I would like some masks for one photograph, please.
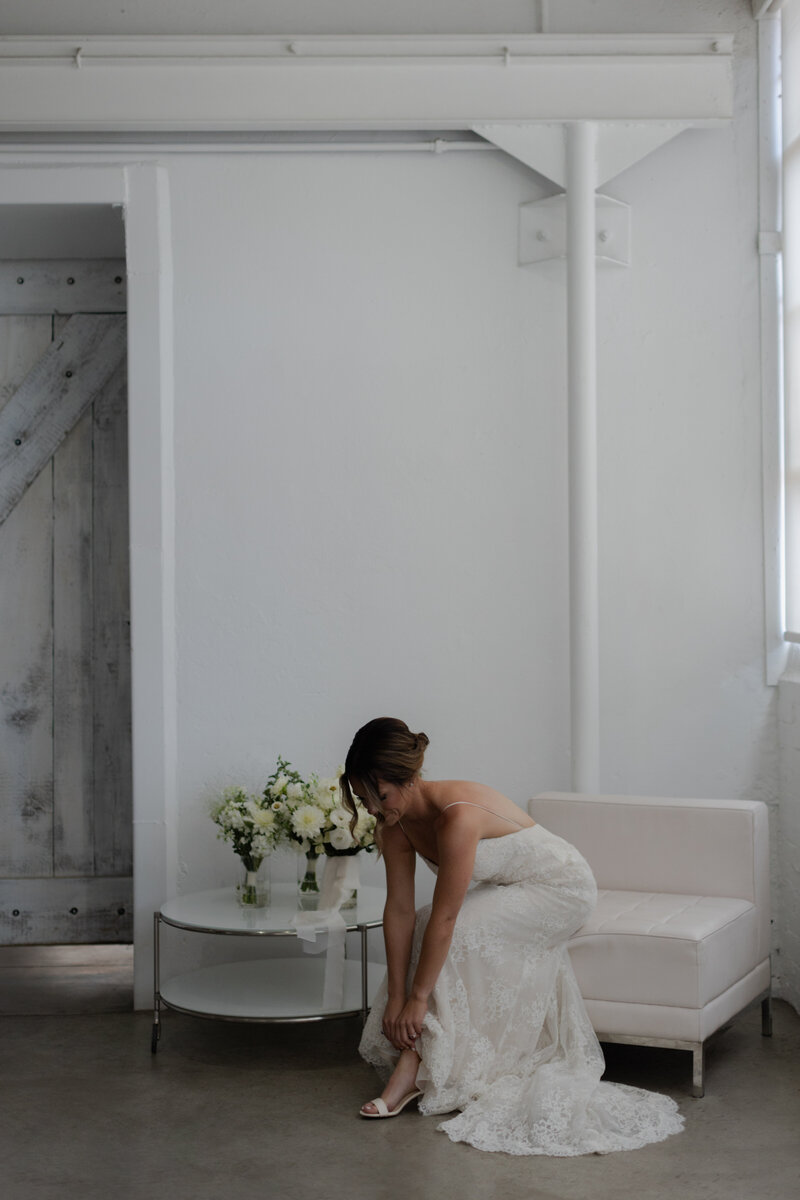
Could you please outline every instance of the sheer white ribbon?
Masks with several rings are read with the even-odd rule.
[[[322,1006],[326,1010],[341,1010],[344,1006],[344,986],[346,923],[339,910],[342,904],[359,882],[359,867],[356,855],[326,857],[323,873],[318,910],[297,912],[292,921],[305,952],[312,954],[326,953]]]

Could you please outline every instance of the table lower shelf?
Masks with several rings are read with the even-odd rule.
[[[208,967],[162,981],[159,995],[166,1006],[191,1015],[241,1021],[302,1021],[357,1014],[362,1011],[362,984],[360,961],[345,961],[344,996],[341,1009],[322,1010],[325,958],[320,958],[276,958],[235,962]],[[385,964],[369,962],[368,967],[368,1001],[370,1006],[385,972]]]

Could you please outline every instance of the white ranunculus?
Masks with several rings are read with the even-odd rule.
[[[297,835],[306,838],[316,838],[320,832],[324,823],[324,814],[318,806],[307,804],[299,807],[292,815],[291,820],[292,828]]]
[[[332,830],[330,836],[330,840],[334,848],[341,851],[351,849],[356,845],[348,828],[337,827]]]
[[[340,806],[337,806],[330,811],[329,820],[332,825],[336,827],[343,828],[349,826],[351,815],[347,810]]]

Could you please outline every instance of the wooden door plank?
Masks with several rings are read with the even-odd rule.
[[[0,314],[29,314],[118,313],[126,311],[126,266],[125,259],[57,260],[0,260]]]
[[[132,795],[130,641],[127,409],[127,381],[125,364],[121,365],[94,405],[94,505],[93,528],[94,646],[94,840],[95,870],[98,875],[126,875],[132,871]]]
[[[44,318],[36,315],[2,319],[0,315],[0,413],[12,397],[28,373],[52,342],[52,317]]]
[[[51,601],[52,577],[52,480],[49,466],[38,476],[0,531],[0,830],[0,876],[50,875],[52,868],[52,624]],[[31,319],[0,318],[0,419],[12,395],[51,341],[51,319],[43,317]]]
[[[36,944],[126,942],[132,941],[132,879],[128,877],[100,878],[0,879],[0,943],[8,945]]]
[[[90,407],[67,436],[53,458],[53,629],[54,633],[53,728],[54,797],[53,802],[53,875],[58,876],[94,875],[93,826],[93,740],[92,491],[93,415]],[[59,316],[55,321],[55,332],[58,337],[67,319]]]
[[[77,315],[72,317],[59,337],[28,373],[0,414],[0,525],[5,520],[27,488],[50,459],[67,434],[104,386],[124,356],[126,333],[124,318],[117,316],[95,316]]]

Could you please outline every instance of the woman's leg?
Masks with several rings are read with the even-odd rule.
[[[404,1049],[401,1053],[394,1071],[381,1096],[391,1112],[407,1095],[416,1089],[416,1077],[420,1062],[420,1056],[412,1049]],[[362,1110],[366,1112],[376,1112],[374,1105],[370,1102],[362,1106]]]

